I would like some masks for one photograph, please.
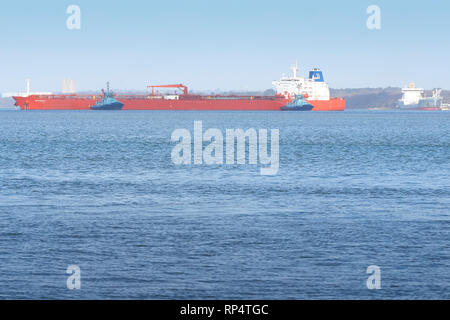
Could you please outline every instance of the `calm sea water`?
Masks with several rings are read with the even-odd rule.
[[[355,112],[333,113],[231,112],[38,112],[1,111],[0,119],[0,298],[79,299],[84,298],[195,299],[211,298],[336,299],[450,298],[450,112]],[[174,144],[170,140],[171,132],[179,127],[192,131],[194,120],[203,120],[203,128],[280,129],[280,169],[276,176],[260,176],[258,166],[174,166],[170,156]],[[366,270],[371,264],[381,267],[381,290],[368,290]],[[74,264],[81,268],[81,290],[68,290],[66,268]]]

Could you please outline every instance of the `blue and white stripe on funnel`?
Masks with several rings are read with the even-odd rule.
[[[309,79],[314,80],[316,82],[324,82],[323,72],[318,69],[313,69],[313,70],[309,72]]]

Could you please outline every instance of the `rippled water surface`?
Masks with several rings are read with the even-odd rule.
[[[450,112],[355,112],[333,113],[232,112],[37,112],[1,111],[0,119],[0,298],[95,298],[192,299],[215,298],[333,299],[450,298]],[[280,129],[280,168],[276,176],[261,176],[257,165],[233,166],[173,165],[170,155],[175,144],[170,141],[171,132],[179,127],[193,131],[194,120],[203,120],[203,128],[231,128]],[[381,290],[368,290],[366,270],[371,264],[381,267]],[[66,268],[74,264],[81,268],[81,290],[68,290]]]

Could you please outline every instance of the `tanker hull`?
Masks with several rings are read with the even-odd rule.
[[[213,97],[181,97],[178,99],[170,99],[158,98],[150,96],[128,96],[124,97],[118,96],[115,98],[124,105],[122,110],[170,110],[237,111],[280,111],[282,107],[286,105],[288,100],[283,97],[274,96],[268,97]],[[43,96],[15,97],[17,107],[18,106],[23,110],[88,110],[101,100],[101,95],[97,96],[82,96],[68,95],[52,96]],[[344,111],[346,102],[342,99],[331,99],[326,101],[318,100],[307,101],[314,106],[313,111]]]
[[[122,110],[202,110],[215,111],[224,110],[247,111],[278,111],[287,103],[286,99],[279,97],[259,97],[237,98],[201,98],[195,97],[191,98],[169,99],[160,98],[149,96],[141,96],[123,97],[117,96],[116,99],[123,104]],[[68,96],[64,97],[58,96],[30,96],[28,97],[14,97],[17,106],[24,110],[88,110],[101,100],[101,96],[92,96],[88,97],[78,96]]]
[[[311,110],[314,111],[344,111],[345,109],[345,100],[341,98],[332,98],[329,100],[306,100],[315,107]]]
[[[118,100],[125,104],[124,105],[123,110],[180,110],[203,111],[275,111],[279,111],[287,102],[287,100],[280,98],[257,98],[231,99],[223,98],[219,99],[207,98],[189,99],[191,98],[181,98],[177,100],[155,99],[150,97],[144,99],[122,98],[118,97]]]
[[[101,101],[101,97],[97,98],[94,95],[89,98],[81,96],[75,96],[71,95],[63,96],[32,96],[25,97],[13,97],[16,101],[15,105],[19,107],[23,110],[88,110],[98,102]]]

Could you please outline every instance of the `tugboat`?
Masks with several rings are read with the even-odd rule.
[[[295,97],[293,101],[292,102],[288,102],[286,105],[281,107],[281,110],[286,111],[311,111],[314,107],[314,106],[306,101],[307,96],[306,94],[304,95],[295,95]]]
[[[110,91],[109,84],[109,82],[107,82],[107,89],[106,93],[102,88],[102,91],[103,97],[101,101],[96,103],[96,105],[90,107],[91,110],[121,110],[124,105],[124,104],[117,100],[113,98],[113,93],[114,92]]]

